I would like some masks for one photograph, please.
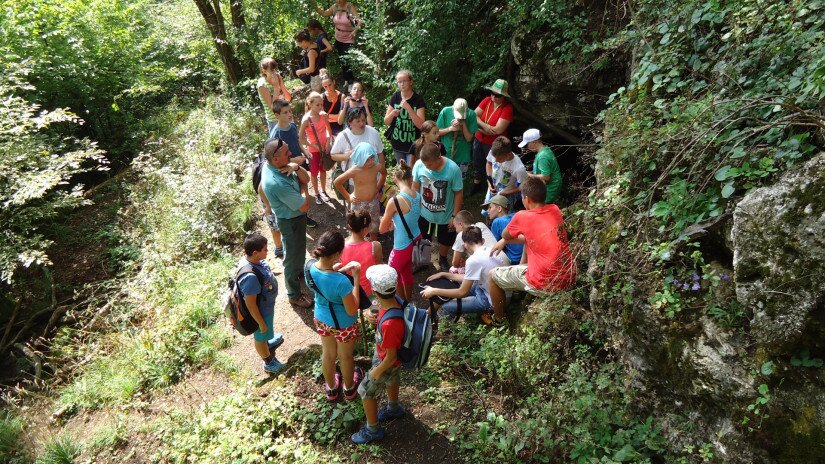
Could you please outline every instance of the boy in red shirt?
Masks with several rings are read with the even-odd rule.
[[[350,438],[359,445],[384,438],[384,429],[379,423],[387,420],[402,417],[406,412],[398,402],[401,364],[397,357],[397,350],[401,347],[405,334],[405,322],[401,319],[388,319],[376,331],[376,349],[373,359],[373,366],[359,386],[358,392],[361,396],[366,418],[366,424]],[[366,275],[380,304],[380,311],[374,323],[379,322],[387,310],[400,307],[395,295],[398,281],[397,271],[388,265],[378,264],[367,269]],[[377,398],[385,388],[389,403],[377,411]]]
[[[502,232],[502,238],[491,248],[491,256],[500,253],[506,244],[526,244],[527,265],[500,267],[490,271],[490,292],[494,313],[481,315],[485,324],[497,326],[505,323],[505,291],[526,291],[534,295],[563,290],[575,282],[577,268],[575,259],[569,249],[561,212],[555,204],[545,204],[546,192],[545,184],[537,177],[529,177],[521,186],[523,200],[526,210],[517,212],[509,224]]]

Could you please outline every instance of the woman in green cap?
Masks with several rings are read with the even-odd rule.
[[[509,101],[508,84],[505,79],[498,79],[492,85],[485,88],[491,91],[490,95],[484,98],[475,110],[477,117],[478,130],[473,141],[472,159],[473,163],[474,183],[469,195],[473,195],[478,192],[487,190],[485,168],[487,155],[495,138],[501,135],[508,136],[508,127],[513,119],[513,108]]]

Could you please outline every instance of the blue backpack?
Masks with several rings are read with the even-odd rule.
[[[402,344],[398,351],[398,358],[404,368],[411,369],[421,368],[427,363],[429,356],[434,332],[432,320],[426,310],[418,308],[408,302],[404,301],[401,307],[388,309],[380,319],[377,328],[378,334],[383,340],[382,326],[385,321],[393,319],[402,319],[406,325]],[[397,302],[402,303],[401,299],[396,297]]]

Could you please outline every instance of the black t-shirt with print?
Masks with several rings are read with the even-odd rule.
[[[391,97],[388,103],[392,108],[401,110],[399,116],[395,118],[389,129],[389,139],[394,150],[406,152],[410,152],[415,141],[420,135],[420,131],[415,125],[407,111],[401,108],[402,97],[400,91],[396,91]],[[415,111],[420,108],[426,108],[426,104],[423,98],[418,93],[414,93],[409,100],[410,104]]]

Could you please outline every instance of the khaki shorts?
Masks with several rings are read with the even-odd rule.
[[[378,380],[373,380],[368,373],[361,382],[358,388],[358,392],[362,399],[372,400],[377,399],[386,388],[388,386],[400,384],[400,379],[401,365],[393,366],[386,370]],[[373,358],[373,369],[381,362],[376,355]]]
[[[490,271],[491,278],[499,288],[505,291],[525,291],[537,296],[547,295],[547,293],[536,289],[528,284],[526,277],[527,265],[515,265],[513,266],[499,267]]]
[[[356,211],[363,210],[367,211],[371,219],[370,226],[370,231],[377,232],[379,228],[381,216],[380,215],[380,201],[376,198],[367,202],[352,203],[350,206],[351,211]]]

